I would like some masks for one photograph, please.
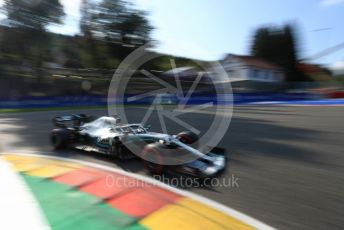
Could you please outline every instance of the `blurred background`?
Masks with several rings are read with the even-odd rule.
[[[194,60],[205,65],[215,61],[220,63],[228,74],[235,96],[235,102],[239,103],[265,100],[334,98],[343,97],[344,51],[344,34],[341,24],[343,6],[340,1],[326,0],[321,1],[283,2],[218,1],[214,3],[206,2],[195,4],[178,1],[163,3],[158,1],[86,0],[69,1],[65,0],[57,0],[49,1],[1,0],[0,45],[0,92],[1,108],[31,106],[29,101],[36,100],[35,106],[44,106],[43,100],[53,100],[58,106],[68,100],[87,105],[104,104],[110,81],[116,69],[123,59],[134,50],[148,42],[153,42],[146,52],[158,53],[159,57],[145,64],[144,68],[167,81],[175,72],[186,85],[193,83],[200,71],[207,72],[206,76],[211,80],[214,70],[201,70]],[[153,83],[138,71],[128,90],[136,93],[154,88]],[[200,87],[199,93],[208,93],[205,79],[205,87]],[[171,57],[176,65],[171,67]],[[71,99],[60,99],[66,95]]]

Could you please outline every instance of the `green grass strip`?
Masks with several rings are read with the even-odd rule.
[[[39,203],[52,229],[56,230],[79,229],[88,230],[111,229],[115,230],[119,229],[136,230],[147,229],[137,223],[137,220],[113,208],[96,197],[72,188],[70,186],[62,184],[49,180],[23,174],[22,174],[27,184]]]

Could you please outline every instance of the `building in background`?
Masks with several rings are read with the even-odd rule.
[[[258,58],[253,56],[249,56],[228,54],[220,62],[223,67],[227,73],[230,79],[232,87],[234,91],[271,91],[278,90],[282,87],[285,80],[285,75],[284,70],[280,67],[274,64],[264,60]]]
[[[285,74],[283,68],[269,62],[253,56],[249,56],[228,54],[225,58],[219,61],[222,67],[226,72],[233,89],[236,91],[272,91],[281,89],[285,80]],[[184,66],[182,67],[175,68],[161,74],[162,78],[167,81],[175,81],[175,77],[177,77],[184,83],[190,82],[190,83],[194,82],[201,72],[203,74],[200,83],[217,83],[224,82],[221,76],[217,76],[217,71],[209,67],[209,70],[203,70],[190,66]]]
[[[221,62],[222,66],[223,66],[232,82],[241,81],[247,81],[266,82],[270,83],[279,82],[283,82],[285,78],[283,69],[276,65],[258,58],[252,56],[248,56],[228,54]]]

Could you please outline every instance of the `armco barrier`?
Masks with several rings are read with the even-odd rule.
[[[58,96],[54,97],[27,97],[11,99],[7,99],[1,98],[0,101],[0,108],[2,109],[30,108],[45,108],[52,107],[85,106],[99,106],[107,104],[107,98],[102,96]]]
[[[126,95],[123,101],[127,104],[148,104],[152,103],[171,104],[183,103],[190,104],[198,104],[211,103],[225,105],[229,104],[233,101],[234,104],[242,104],[259,102],[280,101],[287,101],[310,100],[315,98],[314,94],[300,93],[242,93],[238,94],[234,94],[232,98],[230,95],[199,94],[193,96],[187,101],[179,100],[175,94],[165,94],[158,97],[161,97],[157,100],[155,96],[147,97],[137,100],[128,100],[134,95]],[[37,97],[6,98],[0,98],[0,109],[33,108],[64,107],[81,106],[103,106],[107,105],[107,96],[101,96],[87,95],[85,96],[59,96]],[[112,101],[116,103],[116,100]]]

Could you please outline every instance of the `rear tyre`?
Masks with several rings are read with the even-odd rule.
[[[50,137],[51,142],[55,150],[63,149],[67,148],[70,141],[70,132],[68,129],[64,129],[60,128],[62,129],[56,129],[52,130]]]
[[[189,144],[189,145],[193,144],[198,141],[199,137],[194,133],[190,131],[185,131],[180,133],[176,136],[177,138],[178,139],[185,144]]]

